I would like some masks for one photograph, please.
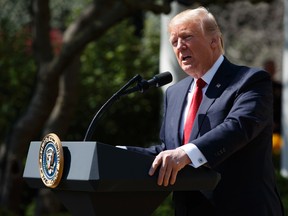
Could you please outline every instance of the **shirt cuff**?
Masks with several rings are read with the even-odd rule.
[[[119,145],[115,146],[115,147],[127,150],[127,147],[125,146],[120,146]]]
[[[192,162],[191,164],[194,168],[198,168],[199,167],[207,162],[207,159],[205,157],[195,144],[191,143],[189,143],[184,145],[183,145],[178,148],[180,148],[185,151],[185,152],[188,156]]]

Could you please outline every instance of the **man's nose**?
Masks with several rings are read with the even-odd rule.
[[[180,38],[179,38],[177,42],[177,48],[178,50],[185,49],[187,47],[185,41]]]

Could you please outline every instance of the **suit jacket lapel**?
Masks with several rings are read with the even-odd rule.
[[[231,76],[232,74],[230,68],[229,70],[229,65],[230,65],[229,61],[225,58],[223,62],[220,66],[210,83],[206,92],[203,96],[202,102],[199,108],[199,110],[194,122],[190,138],[190,140],[195,139],[198,135],[200,131],[203,121],[206,116],[209,109],[214,102],[222,93],[224,91],[231,81]]]

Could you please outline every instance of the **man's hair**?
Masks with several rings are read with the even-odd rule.
[[[223,54],[224,52],[224,44],[223,40],[222,33],[213,14],[208,11],[205,7],[201,6],[200,7],[193,9],[189,9],[179,13],[171,20],[168,27],[169,31],[170,31],[172,26],[180,22],[188,22],[192,21],[198,23],[199,23],[199,27],[200,27],[204,34],[210,34],[212,35],[217,34],[220,40],[220,44],[222,52]]]

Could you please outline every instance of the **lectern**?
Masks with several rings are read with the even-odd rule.
[[[157,175],[152,177],[147,174],[154,158],[146,155],[122,149],[110,145],[89,141],[87,142],[62,142],[64,161],[64,166],[61,180],[56,188],[51,188],[52,191],[56,193],[66,208],[70,211],[72,215],[87,215],[108,216],[112,215],[139,216],[147,216],[151,214],[172,191],[203,190],[209,190],[215,188],[220,178],[219,174],[207,168],[194,169],[188,166],[179,172],[175,185],[166,187],[161,187],[157,185]],[[41,179],[39,169],[39,151],[41,142],[30,142],[30,145],[23,176],[29,186],[35,188],[42,188],[46,187]]]

